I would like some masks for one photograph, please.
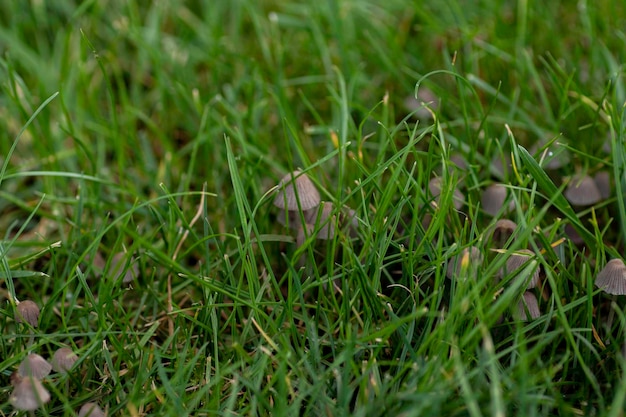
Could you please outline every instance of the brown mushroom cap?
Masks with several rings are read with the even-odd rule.
[[[483,191],[481,198],[481,204],[484,211],[492,216],[496,216],[500,211],[506,201],[508,191],[506,186],[502,184],[492,184]],[[514,201],[510,201],[505,211],[505,212],[509,212],[515,209]]]
[[[533,263],[535,265],[529,278],[527,276],[527,284],[526,288],[533,288],[537,286],[539,282],[539,270],[537,261],[533,259],[535,255],[533,252],[527,249],[523,249],[516,252],[512,253],[506,261],[505,270],[500,272],[501,277],[505,277],[507,275],[515,272],[519,274],[529,263]]]
[[[538,301],[534,293],[530,291],[525,291],[523,296],[520,300],[517,305],[517,313],[520,320],[525,321],[538,318],[541,314],[538,304]]]
[[[78,417],[105,417],[106,415],[102,409],[95,403],[90,402],[83,404],[79,411]]]
[[[443,184],[443,180],[442,177],[433,177],[429,182],[428,186],[430,193],[438,204]],[[465,197],[458,189],[454,188],[452,197],[452,201],[454,208],[458,210],[462,207],[465,202]]]
[[[596,286],[609,294],[616,295],[626,295],[626,266],[621,259],[611,259],[597,276],[595,282]]]
[[[18,304],[16,308],[17,314],[15,318],[16,322],[20,323],[24,322],[27,323],[33,327],[37,327],[38,323],[38,319],[40,314],[40,310],[36,303],[30,300],[24,300]]]
[[[55,351],[51,360],[52,369],[56,372],[65,373],[70,370],[78,359],[78,357],[71,349],[67,347],[63,347]]]
[[[44,358],[37,354],[29,354],[20,364],[18,368],[18,374],[22,377],[33,377],[40,380],[44,378],[50,374],[52,367]]]
[[[510,220],[506,219],[500,219],[495,223],[491,238],[492,243],[499,247],[504,247],[510,238],[514,233],[517,227],[516,223]]]
[[[450,279],[462,277],[467,274],[467,271],[473,266],[477,266],[482,262],[483,258],[482,254],[478,248],[474,246],[470,246],[463,249],[459,254],[452,257],[449,262],[446,269],[446,277]]]
[[[319,205],[321,199],[318,191],[311,180],[299,170],[296,170],[284,176],[279,182],[277,195],[274,200],[273,204],[277,207],[281,209],[293,211],[302,210],[308,210]]]
[[[574,206],[586,206],[594,204],[602,200],[602,196],[594,180],[588,176],[575,176],[570,181],[564,193],[567,200]]]
[[[33,411],[38,409],[42,405],[46,403],[50,400],[50,394],[38,379],[33,377],[26,377],[21,379],[15,384],[14,389],[9,399],[14,408],[23,411]]]

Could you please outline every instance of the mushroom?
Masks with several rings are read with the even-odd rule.
[[[19,376],[24,377],[33,377],[40,380],[44,378],[50,374],[52,367],[44,358],[37,354],[32,353],[28,355],[20,364],[18,368],[18,372]]]
[[[474,246],[470,246],[463,249],[459,254],[452,257],[449,262],[446,269],[446,277],[450,279],[457,278],[464,278],[468,276],[468,271],[473,267],[477,267],[482,262],[483,258],[479,249]]]
[[[575,176],[570,181],[564,193],[567,200],[574,206],[586,206],[594,204],[602,200],[602,195],[595,182],[590,176]]]
[[[34,411],[50,400],[50,394],[38,379],[34,377],[25,377],[23,378],[17,377],[15,382],[14,389],[8,401],[18,410],[25,411]]]
[[[610,176],[609,172],[605,171],[600,171],[595,174],[593,178],[603,200],[604,199],[608,199],[611,194],[611,185]]]
[[[492,216],[496,216],[501,210],[507,198],[507,187],[502,184],[492,184],[483,191],[481,198],[481,204],[484,211]],[[510,201],[505,211],[506,212],[510,212],[515,209],[515,205],[514,201]]]
[[[321,202],[318,207],[308,210],[304,213],[304,217],[307,224],[315,226],[320,226],[316,236],[317,239],[328,240],[332,239],[335,235],[336,216],[332,214],[334,205],[329,202]]]
[[[541,314],[540,309],[539,311],[538,301],[535,295],[532,291],[525,291],[522,297],[519,301],[517,305],[517,314],[519,319],[523,321],[527,321],[530,319],[534,319],[538,318]]]
[[[36,303],[30,300],[25,300],[18,303],[16,308],[17,312],[17,316],[15,318],[16,322],[21,323],[27,323],[33,327],[38,327],[38,319],[40,314],[40,310]]]
[[[566,147],[559,142],[554,142],[546,147],[538,142],[528,150],[531,155],[535,155],[542,167],[551,170],[556,170],[566,165],[570,162],[571,158],[570,154]]]
[[[126,264],[130,254],[123,252],[118,252],[112,256],[109,268],[109,273],[114,277],[114,281],[117,281],[121,279],[124,284],[129,284],[136,278],[139,276],[139,267],[135,259],[130,259],[130,265]]]
[[[430,193],[437,203],[439,203],[439,198],[442,190],[443,184],[442,177],[433,177],[429,182],[428,186]],[[452,196],[452,202],[455,209],[458,210],[462,207],[465,201],[465,197],[458,189],[454,188]]]
[[[533,259],[535,254],[531,251],[527,249],[523,249],[519,251],[512,253],[506,261],[505,269],[500,271],[501,278],[503,278],[508,274],[515,273],[518,278],[520,273],[525,270],[525,267],[531,264],[534,266],[528,277],[523,277],[526,281],[526,289],[535,288],[539,282],[539,270],[537,261]]]
[[[95,403],[89,402],[82,405],[78,413],[78,417],[105,417],[106,415],[104,411]]]
[[[496,222],[491,236],[491,240],[493,244],[500,248],[504,247],[514,233],[517,227],[516,223],[510,220],[506,219],[501,219]]]
[[[609,261],[596,277],[595,285],[606,293],[614,295],[626,295],[626,266],[622,260],[617,258]]]
[[[66,347],[62,347],[55,351],[51,360],[51,364],[52,368],[55,372],[62,373],[67,373],[74,365],[78,359],[78,357],[70,348]]]
[[[278,185],[279,190],[277,195],[274,200],[273,204],[280,209],[287,211],[291,211],[308,210],[320,204],[321,199],[318,191],[311,180],[305,174],[298,170],[296,170],[291,173],[284,176],[280,181]]]

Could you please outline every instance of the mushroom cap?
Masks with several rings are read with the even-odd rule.
[[[314,184],[305,174],[298,170],[296,170],[284,176],[280,181],[278,185],[279,188],[278,193],[274,200],[273,204],[280,209],[295,211],[300,209],[307,210],[317,206],[321,200],[320,195]]]
[[[131,259],[129,264],[127,267],[127,260],[131,253],[119,252],[112,256],[109,268],[109,273],[113,276],[115,281],[121,280],[125,284],[129,283],[139,276],[139,267],[136,260]]]
[[[329,202],[321,202],[319,206],[304,212],[304,216],[307,224],[315,226],[321,225],[317,233],[317,239],[327,240],[332,239],[335,235],[335,230],[336,216],[332,214],[334,205]]]
[[[78,417],[105,417],[106,415],[102,409],[95,403],[89,402],[82,405],[78,413]]]
[[[570,181],[566,189],[564,194],[566,198],[572,205],[579,206],[586,206],[594,204],[602,200],[602,196],[594,180],[588,176],[575,176]]]
[[[505,271],[501,271],[501,275],[502,277],[515,272],[517,275],[524,270],[528,263],[533,263],[535,267],[532,270],[530,277],[526,277],[527,281],[527,288],[533,288],[537,286],[539,282],[539,270],[537,261],[532,258],[536,255],[533,252],[527,249],[522,249],[510,255],[506,262]]]
[[[578,246],[584,244],[584,240],[582,237],[574,227],[569,223],[567,223],[564,227],[564,232],[567,237],[571,240],[571,242]]]
[[[610,175],[608,171],[600,171],[595,174],[593,178],[599,191],[602,198],[607,200],[611,195],[611,179]]]
[[[481,198],[481,205],[484,211],[492,216],[495,216],[499,213],[507,199],[508,190],[506,186],[498,183],[499,184],[493,184],[487,187],[483,192]],[[505,212],[512,212],[515,208],[515,203],[511,200],[506,208]]]
[[[40,310],[36,303],[30,300],[24,300],[18,304],[16,308],[17,314],[15,318],[16,322],[21,323],[25,322],[34,327],[38,327],[38,319],[40,314]]]
[[[491,237],[491,241],[499,247],[503,247],[510,238],[514,233],[517,227],[516,223],[508,219],[501,219],[496,222]]]
[[[33,377],[40,380],[44,378],[50,374],[52,367],[44,358],[37,354],[32,353],[28,355],[20,364],[18,368],[18,374],[22,377]]]
[[[554,142],[542,150],[539,150],[546,145],[542,145],[538,142],[529,149],[529,153],[535,156],[539,161],[542,167],[547,169],[554,170],[558,169],[568,164],[571,159],[571,155],[565,146],[559,142]]]
[[[517,305],[517,313],[520,320],[525,321],[538,318],[541,314],[538,304],[538,301],[535,295],[532,291],[525,291],[522,298],[519,301]]]
[[[55,351],[51,360],[52,369],[56,372],[62,373],[66,373],[73,367],[75,363],[78,359],[78,357],[69,347],[63,347]]]
[[[301,229],[302,225],[301,216],[298,211],[293,211],[289,210],[279,209],[276,219],[278,223],[291,229],[296,231]]]
[[[446,269],[446,277],[450,279],[464,277],[472,266],[477,266],[482,262],[483,258],[482,254],[478,248],[474,246],[464,248],[459,254],[452,257],[449,262]]]
[[[599,273],[596,278],[595,283],[596,286],[609,294],[616,295],[626,295],[626,266],[622,260],[617,258],[609,261],[603,269]]]
[[[429,182],[428,186],[430,193],[438,204],[443,184],[443,180],[442,177],[433,177]],[[452,197],[452,201],[454,208],[458,210],[462,207],[465,202],[465,196],[456,188],[454,188]]]
[[[25,377],[17,382],[9,399],[14,408],[23,411],[33,411],[38,409],[42,405],[46,403],[50,400],[50,394],[38,379],[33,377]]]

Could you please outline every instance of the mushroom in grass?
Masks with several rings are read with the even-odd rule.
[[[503,208],[507,198],[508,191],[506,186],[502,184],[492,184],[483,191],[481,198],[481,204],[484,211],[492,216],[496,216]],[[515,207],[514,201],[511,200],[504,211],[505,212],[509,212],[514,211]]]
[[[52,367],[44,358],[37,354],[32,353],[28,355],[20,364],[18,368],[18,373],[22,378],[27,377],[33,377],[40,380],[44,378],[50,374]]]
[[[525,289],[535,288],[539,283],[539,266],[537,262],[534,258],[535,254],[531,251],[527,249],[523,249],[511,254],[507,260],[504,269],[500,271],[500,277],[503,278],[510,274],[514,273],[516,274],[515,279],[525,279]]]
[[[307,224],[315,226],[317,230],[316,239],[329,240],[335,236],[336,216],[332,214],[334,206],[329,202],[321,202],[318,207],[308,210],[304,213],[304,217]]]
[[[595,181],[590,176],[574,176],[570,181],[564,193],[567,200],[574,206],[588,206],[596,203],[602,200],[602,196]]]
[[[16,376],[14,383],[14,389],[8,401],[18,410],[25,411],[32,411],[36,410],[46,403],[50,401],[50,394],[39,380],[39,379],[31,376],[25,377]]]
[[[37,304],[30,300],[25,300],[18,303],[16,308],[17,314],[15,318],[16,322],[21,323],[27,323],[33,327],[38,327],[38,319],[40,314],[40,310]]]
[[[506,219],[500,219],[495,223],[491,236],[491,240],[492,244],[499,248],[503,248],[509,240],[514,233],[517,227],[516,223],[510,220]]]
[[[561,143],[556,141],[547,146],[545,144],[541,145],[539,141],[529,149],[529,153],[536,156],[535,157],[543,168],[550,170],[556,170],[570,163],[571,155],[565,146]]]
[[[109,269],[109,273],[113,276],[115,281],[121,280],[123,284],[129,284],[139,276],[139,266],[136,258],[128,259],[131,255],[130,253],[122,252],[118,252],[112,256]]]
[[[530,291],[525,291],[522,297],[517,305],[517,318],[523,321],[527,321],[538,318],[541,314],[540,309],[539,311],[538,301],[534,293]]]
[[[464,279],[469,276],[470,271],[475,271],[478,266],[482,262],[483,258],[479,249],[475,246],[471,246],[463,249],[459,254],[452,257],[449,262],[446,269],[446,277],[450,279],[456,278],[457,279]]]
[[[611,179],[610,175],[608,171],[600,171],[595,174],[593,178],[600,193],[602,199],[607,199],[611,196],[612,188]]]
[[[600,272],[597,276],[595,281],[595,285],[607,293],[613,295],[626,295],[626,266],[621,259],[612,259],[607,264]]]
[[[90,402],[83,404],[79,411],[78,417],[105,417],[106,414],[96,403]]]
[[[595,285],[606,293],[612,295],[613,302],[619,296],[626,295],[626,266],[623,260],[616,258],[609,261],[603,269],[598,274],[595,281]],[[606,324],[607,328],[611,329],[615,312],[613,308],[612,308],[607,319]]]
[[[62,373],[67,373],[74,365],[78,361],[78,357],[71,349],[67,347],[63,347],[55,351],[51,360],[51,364],[52,368],[55,372]]]
[[[433,177],[429,182],[428,186],[430,193],[437,205],[439,205],[440,196],[442,191],[443,183],[442,177]],[[460,210],[465,202],[465,196],[455,187],[452,192],[452,204],[456,210]]]
[[[320,195],[313,182],[309,179],[307,175],[298,170],[296,170],[284,176],[280,181],[278,185],[278,191],[273,203],[277,207],[283,210],[288,211],[308,210],[318,205],[321,201]]]

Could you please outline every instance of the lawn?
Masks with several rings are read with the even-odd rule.
[[[626,201],[626,5],[623,1],[393,0],[166,0],[52,1],[3,0],[0,7],[0,415],[83,416],[142,416],[483,416],[623,416],[626,403],[626,294]]]

